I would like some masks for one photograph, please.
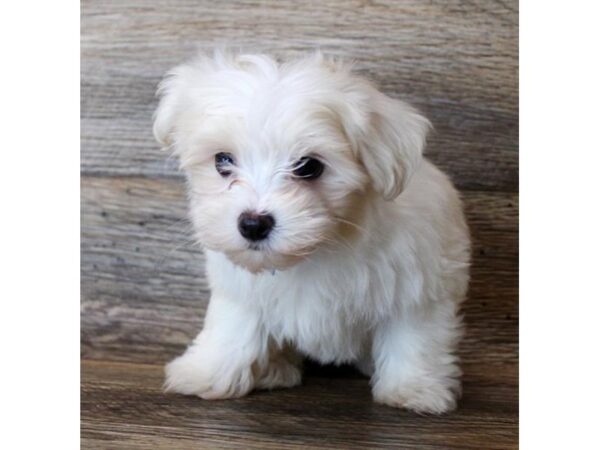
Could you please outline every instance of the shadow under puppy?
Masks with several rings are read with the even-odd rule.
[[[290,387],[301,383],[301,354],[323,363],[352,363],[370,377],[375,401],[420,412],[442,413],[453,408],[460,391],[460,373],[456,351],[461,334],[461,318],[457,311],[467,289],[470,240],[458,194],[447,177],[422,156],[430,123],[411,106],[386,96],[341,63],[318,54],[282,64],[265,55],[232,55],[218,52],[212,57],[201,56],[170,71],[159,87],[160,103],[155,116],[154,133],[157,140],[177,155],[188,180],[190,212],[197,239],[206,251],[207,273],[212,293],[202,331],[182,356],[166,367],[166,389],[211,400],[242,396],[256,388]]]

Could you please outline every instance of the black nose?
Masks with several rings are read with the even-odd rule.
[[[259,214],[251,212],[244,212],[239,216],[238,223],[238,228],[242,236],[247,239],[253,241],[257,241],[267,238],[275,223],[273,216],[269,214]]]

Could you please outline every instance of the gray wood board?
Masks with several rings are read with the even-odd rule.
[[[518,99],[518,1],[408,0],[236,1],[178,0],[156,1],[83,0],[81,6],[81,226],[81,252],[82,448],[204,448],[518,448]],[[200,51],[227,44],[234,49],[272,53],[281,58],[298,56],[313,48],[354,61],[356,70],[375,81],[386,94],[412,102],[431,119],[435,127],[426,154],[450,175],[463,193],[474,245],[471,286],[464,308],[467,332],[461,348],[465,392],[456,412],[440,417],[424,416],[373,404],[367,380],[347,370],[307,367],[303,386],[288,390],[256,393],[239,400],[212,402],[161,393],[162,365],[183,350],[201,327],[209,296],[202,253],[192,242],[182,179],[175,160],[160,151],[151,134],[156,87],[166,70]]]
[[[217,448],[274,449],[315,448],[340,449],[387,448],[404,449],[517,449],[517,428],[518,424],[517,391],[515,382],[490,382],[480,378],[466,379],[459,410],[442,416],[420,415],[372,403],[368,380],[359,378],[341,380],[315,375],[306,376],[303,385],[292,389],[256,392],[245,398],[210,402],[198,398],[164,394],[161,390],[163,379],[162,368],[158,366],[95,361],[86,361],[82,366],[83,387],[81,411],[82,449],[182,449]]]

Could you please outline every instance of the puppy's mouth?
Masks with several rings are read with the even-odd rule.
[[[300,254],[293,253],[291,254],[279,252],[272,248],[269,242],[266,240],[258,242],[250,242],[245,245],[241,251],[225,252],[230,260],[236,264],[253,273],[283,271],[295,265],[304,259],[308,255],[302,251]]]
[[[265,249],[265,245],[259,242],[252,242],[248,244],[248,249],[250,250],[257,251],[261,251]]]

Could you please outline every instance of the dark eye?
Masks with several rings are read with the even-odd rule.
[[[304,179],[311,180],[319,178],[322,174],[324,170],[324,164],[320,161],[314,158],[310,157],[303,157],[294,165],[293,173],[295,177]]]
[[[216,169],[221,176],[225,177],[231,175],[231,168],[234,164],[234,160],[232,154],[222,152],[215,155],[215,165]]]

